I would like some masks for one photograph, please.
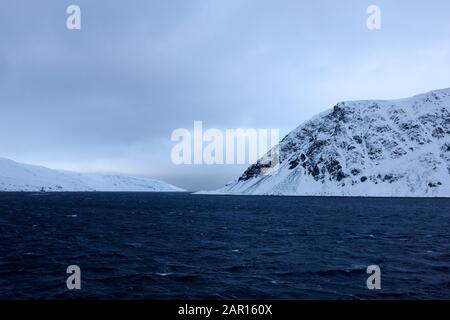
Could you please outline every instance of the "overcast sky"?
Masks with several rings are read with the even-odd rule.
[[[192,129],[194,120],[202,120],[206,128],[279,128],[284,135],[312,116],[343,100],[401,98],[435,89],[450,87],[450,2],[446,0],[383,1],[345,0],[341,1],[259,0],[120,0],[111,1],[73,0],[0,0],[0,157],[61,169],[125,173],[159,178],[191,190],[216,188],[239,176],[245,166],[176,166],[171,163],[170,152],[174,143],[170,141],[172,130],[179,128]],[[372,4],[380,5],[382,15],[382,30],[372,32],[366,28],[366,8]],[[81,30],[69,31],[66,27],[66,9],[71,3],[81,6],[82,20]]]

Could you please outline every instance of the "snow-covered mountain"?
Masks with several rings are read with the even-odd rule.
[[[123,191],[146,192],[176,192],[184,190],[164,182],[157,180],[119,175],[80,173],[65,171],[54,170],[43,167],[18,163],[8,159],[0,158],[0,191],[39,191],[43,189],[47,191]]]
[[[450,89],[438,90],[401,100],[378,100],[343,102],[339,103],[330,110],[322,113],[293,130],[279,144],[279,155],[280,167],[275,175],[263,175],[263,169],[269,164],[262,159],[248,168],[240,178],[214,193],[289,195],[349,196],[450,197]]]

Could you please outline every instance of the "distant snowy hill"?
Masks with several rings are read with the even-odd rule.
[[[0,158],[0,191],[39,191],[43,188],[46,191],[123,191],[146,192],[175,192],[184,190],[164,182],[157,180],[118,175],[77,173],[73,172],[53,170],[43,167],[18,163],[8,159]]]
[[[280,170],[275,175],[263,175],[262,170],[267,164],[262,159],[248,168],[240,178],[223,188],[209,193],[242,194],[345,196],[450,197],[450,88],[431,92],[406,99],[387,101],[372,100],[366,101],[342,102],[301,125],[286,136],[280,143]]]

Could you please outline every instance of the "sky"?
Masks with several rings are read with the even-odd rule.
[[[450,2],[446,0],[383,1],[345,0],[341,1],[259,0],[70,0],[0,0],[0,156],[21,162],[74,171],[121,173],[161,179],[189,190],[201,190],[218,188],[238,177],[248,165],[174,165],[170,155],[175,143],[170,139],[173,131],[179,128],[193,129],[194,121],[201,120],[205,128],[231,129],[238,128],[275,128],[280,130],[281,137],[316,114],[330,108],[338,102],[347,100],[403,98],[432,90],[450,87]],[[67,6],[75,4],[81,8],[81,30],[67,30]],[[366,25],[368,6],[375,4],[381,8],[381,30],[369,30]]]

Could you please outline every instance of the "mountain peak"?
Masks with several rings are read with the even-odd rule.
[[[390,100],[368,100],[340,102],[332,108],[307,121],[288,134],[279,144],[280,170],[274,175],[262,175],[263,164],[261,160],[249,167],[238,180],[219,190],[220,193],[300,195],[357,196],[450,196],[450,89],[441,89],[404,99]]]
[[[12,160],[0,157],[0,191],[38,191],[42,190],[49,191],[105,191],[166,192],[175,192],[184,190],[164,182],[156,180],[144,178],[120,175],[97,174],[79,173],[66,171],[54,170],[44,167],[19,163]]]

